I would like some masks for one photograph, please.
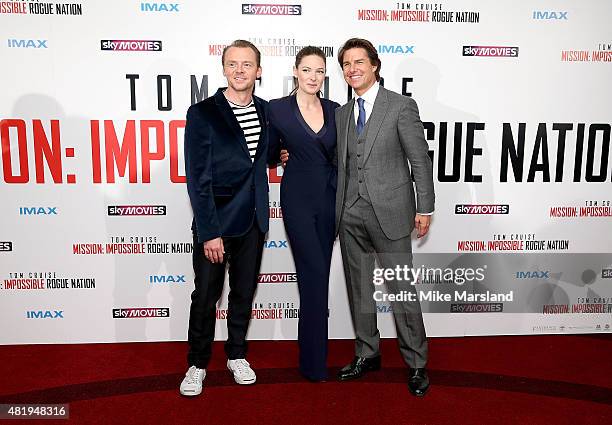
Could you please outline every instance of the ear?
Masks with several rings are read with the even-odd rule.
[[[298,76],[298,71],[296,67],[294,65],[293,70],[293,75],[296,79]]]
[[[258,80],[261,76],[262,72],[262,68],[260,67],[258,67],[256,75],[256,77]]]

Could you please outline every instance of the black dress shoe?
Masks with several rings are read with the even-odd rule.
[[[409,375],[408,386],[411,393],[416,396],[420,397],[424,396],[429,388],[429,380],[426,368],[411,368]]]
[[[380,370],[381,366],[381,355],[371,358],[355,357],[351,363],[343,368],[338,372],[338,381],[345,381],[359,378],[369,371],[373,371]]]

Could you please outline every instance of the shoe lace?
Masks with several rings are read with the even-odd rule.
[[[244,359],[238,359],[233,362],[234,364],[233,366],[237,373],[242,374],[248,371],[250,367],[250,364]]]
[[[199,369],[194,366],[188,370],[187,377],[187,381],[189,384],[193,384],[201,381],[201,378],[203,374],[203,369]]]

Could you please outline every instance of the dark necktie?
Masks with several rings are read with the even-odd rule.
[[[357,98],[357,101],[359,109],[359,113],[357,121],[356,130],[359,136],[362,132],[365,126],[366,118],[366,114],[364,106],[364,99],[362,98]]]

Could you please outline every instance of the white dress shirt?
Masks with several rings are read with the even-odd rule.
[[[356,98],[364,98],[364,108],[366,113],[365,122],[369,119],[379,90],[379,83],[375,82],[373,86],[368,89],[363,95],[355,97],[354,108],[354,114],[355,122],[356,124],[359,114],[359,106]]]

